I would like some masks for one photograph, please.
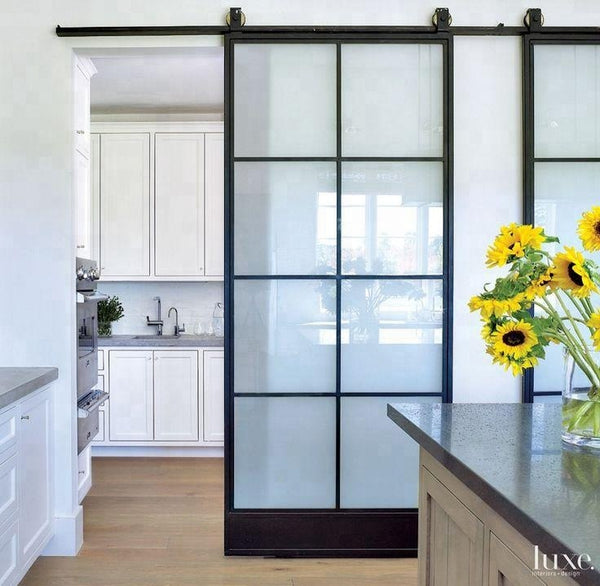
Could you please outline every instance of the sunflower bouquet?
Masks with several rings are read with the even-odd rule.
[[[600,291],[600,274],[597,265],[573,247],[566,246],[554,256],[544,249],[545,245],[559,242],[558,238],[545,234],[543,228],[513,223],[502,228],[487,252],[486,266],[491,267],[507,267],[508,274],[485,286],[483,292],[469,300],[470,311],[479,311],[483,323],[482,336],[494,363],[502,365],[516,376],[545,358],[546,347],[552,343],[562,344],[565,350],[589,381],[590,387],[586,392],[572,395],[563,404],[563,432],[583,437],[588,436],[600,437],[600,366],[594,356],[593,350],[600,350],[600,310],[593,307],[591,295]],[[583,214],[578,225],[578,234],[586,251],[600,251],[600,205]]]

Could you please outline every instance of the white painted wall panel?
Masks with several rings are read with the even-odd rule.
[[[520,380],[491,362],[479,334],[481,327],[478,315],[470,313],[466,303],[475,294],[481,291],[484,282],[493,282],[498,273],[485,267],[485,252],[502,224],[521,220],[522,216],[521,73],[521,52],[519,39],[509,37],[503,38],[463,37],[455,39],[454,160],[454,329],[454,402],[511,402],[520,400]]]

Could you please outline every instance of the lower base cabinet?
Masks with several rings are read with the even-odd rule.
[[[18,451],[19,520],[19,542],[20,564],[28,568],[39,555],[52,532],[53,510],[53,487],[52,444],[51,438],[52,428],[52,399],[50,388],[27,399],[20,404]]]
[[[428,453],[421,448],[419,515],[419,586],[564,586],[576,584],[571,578],[559,575],[539,577],[534,571],[534,546]]]
[[[153,349],[119,349],[105,348],[101,350],[98,388],[102,388],[110,393],[109,401],[100,410],[100,431],[92,444],[104,446],[135,446],[140,447],[171,446],[221,446],[224,439],[224,351],[220,349],[163,349],[158,347]]]
[[[0,411],[0,585],[13,586],[19,583],[53,535],[53,494],[52,391],[49,386]]]

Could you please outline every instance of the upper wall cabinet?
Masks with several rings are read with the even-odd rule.
[[[99,173],[92,173],[93,189],[97,219],[94,223],[102,277],[106,280],[222,280],[224,272],[223,251],[224,246],[223,123],[102,123],[92,125],[100,141]]]
[[[155,275],[160,276],[200,276],[204,274],[204,204],[204,183],[205,179],[204,166],[204,133],[165,133],[155,135]]]
[[[150,133],[102,134],[100,141],[100,257],[101,273],[106,276],[150,276]]]
[[[84,257],[91,257],[91,224],[92,223],[90,189],[90,78],[97,72],[90,59],[75,56],[73,64],[74,108],[73,115],[74,145],[73,183],[75,210],[74,216],[77,256]]]
[[[84,156],[89,159],[90,153],[90,79],[97,71],[91,60],[87,58],[79,57],[75,57],[73,68],[74,100],[74,126],[75,140],[74,138],[75,149]]]

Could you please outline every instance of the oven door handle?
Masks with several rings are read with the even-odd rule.
[[[85,303],[86,302],[95,302],[109,299],[109,296],[105,294],[97,292],[95,292],[91,294],[83,294]]]
[[[105,403],[109,396],[109,393],[103,392],[89,404],[85,404],[85,401],[81,401],[78,405],[78,418],[82,419],[87,417],[97,410]]]

